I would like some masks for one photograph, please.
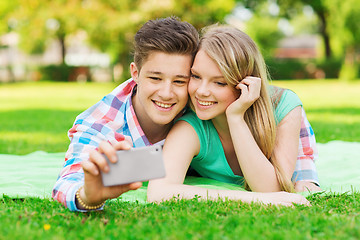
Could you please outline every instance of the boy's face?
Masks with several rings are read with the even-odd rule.
[[[160,125],[165,125],[171,122],[181,111],[187,105],[188,95],[187,89],[190,76],[190,70],[192,62],[192,58],[191,55],[187,55],[169,54],[161,52],[152,52],[144,63],[139,73],[139,71],[134,63],[131,64],[131,73],[132,77],[137,83],[137,90],[136,94],[133,98],[133,103],[136,114],[141,126],[145,125],[150,126],[153,124]]]

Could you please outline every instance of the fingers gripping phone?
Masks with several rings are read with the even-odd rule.
[[[137,148],[133,148],[129,150],[122,150],[115,152],[117,153],[118,161],[115,163],[110,162],[106,155],[103,155],[107,161],[109,165],[110,170],[108,173],[102,172],[102,180],[104,186],[109,186],[126,184],[134,182],[142,181],[146,181],[152,179],[165,177],[165,169],[163,161],[162,150],[162,146],[158,145],[153,145],[155,146],[150,146]]]

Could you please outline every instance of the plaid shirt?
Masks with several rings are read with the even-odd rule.
[[[311,181],[319,186],[319,182],[318,175],[316,170],[315,161],[318,157],[318,154],[316,146],[316,142],[314,132],[307,118],[303,107],[302,110],[302,114],[300,134],[298,153],[295,170],[292,177],[292,181],[295,182],[305,180]]]
[[[72,211],[81,211],[76,207],[75,200],[75,193],[84,183],[84,174],[81,165],[82,161],[89,158],[89,153],[98,147],[101,141],[108,141],[113,144],[124,139],[124,135],[130,136],[133,142],[133,147],[139,147],[151,145],[140,126],[134,111],[131,100],[133,90],[136,83],[131,78],[120,85],[96,104],[85,111],[77,117],[73,126],[68,132],[71,142],[65,156],[65,162],[53,189],[52,194],[53,199],[58,201],[68,208]]]
[[[89,152],[97,148],[101,141],[108,141],[111,143],[115,143],[124,139],[124,135],[132,137],[133,147],[139,147],[151,145],[140,126],[135,114],[132,104],[131,97],[136,84],[131,78],[120,85],[107,95],[100,101],[82,113],[77,117],[73,126],[68,132],[71,142],[65,156],[65,162],[53,189],[52,194],[53,199],[61,203],[72,211],[84,211],[77,208],[75,202],[75,196],[76,192],[84,183],[84,173],[81,164],[82,161],[89,158]],[[296,181],[305,180],[309,180],[318,184],[318,179],[314,160],[317,155],[315,138],[314,133],[309,123],[303,109],[299,146],[299,153],[295,171],[293,177]]]

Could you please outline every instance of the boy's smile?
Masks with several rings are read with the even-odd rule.
[[[153,125],[166,125],[172,122],[175,117],[183,110],[187,103],[188,97],[187,89],[190,76],[190,69],[192,61],[191,55],[186,55],[168,54],[161,52],[152,52],[142,66],[140,72],[134,64],[131,65],[132,78],[137,82],[137,91],[135,96],[133,96],[133,103],[136,114],[142,128]]]

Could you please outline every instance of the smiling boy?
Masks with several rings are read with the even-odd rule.
[[[109,168],[101,153],[106,154],[111,161],[116,161],[115,154],[116,150],[145,146],[161,142],[166,136],[173,124],[173,120],[183,111],[187,103],[188,97],[187,87],[190,76],[190,68],[198,46],[199,36],[195,28],[187,22],[182,22],[176,18],[172,17],[163,19],[151,20],[144,24],[135,36],[134,62],[130,66],[132,78],[120,85],[96,104],[82,113],[77,117],[73,126],[68,133],[71,142],[65,157],[65,163],[52,192],[52,197],[61,203],[72,211],[84,211],[102,209],[105,200],[117,197],[129,190],[134,190],[140,187],[142,183],[135,183],[117,186],[103,187],[100,171],[108,172]],[[125,141],[125,135],[129,141]]]

